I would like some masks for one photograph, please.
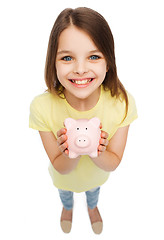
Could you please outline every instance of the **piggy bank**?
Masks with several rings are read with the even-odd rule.
[[[100,125],[100,120],[96,117],[95,117],[91,119],[81,119],[75,120],[71,118],[69,118],[65,119],[64,124],[67,130],[66,134],[68,138],[67,140],[69,153],[69,157],[71,158],[75,158],[80,155],[88,155],[93,158],[98,156],[98,147],[101,134]]]

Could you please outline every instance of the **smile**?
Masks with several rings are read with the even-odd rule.
[[[91,82],[94,78],[89,78],[85,79],[69,79],[70,82],[71,80],[71,82],[76,84],[79,85],[85,85]]]

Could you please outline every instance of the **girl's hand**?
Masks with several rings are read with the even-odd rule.
[[[107,147],[109,142],[107,138],[109,137],[107,136],[109,136],[107,132],[103,131],[101,131],[101,138],[99,142],[100,144],[98,147],[98,157],[102,152],[106,151],[106,147]],[[100,130],[102,128],[102,124],[100,124]]]
[[[61,128],[57,133],[57,141],[60,151],[66,155],[67,156],[69,155],[68,146],[67,141],[66,143],[67,139],[67,134],[66,136],[67,129],[65,128]]]

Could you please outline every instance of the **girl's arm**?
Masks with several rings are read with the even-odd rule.
[[[71,160],[68,156],[67,143],[66,129],[64,128],[63,128],[58,131],[57,136],[57,140],[56,138],[52,132],[43,132],[41,131],[39,132],[45,149],[50,160],[52,164],[57,171],[62,174],[67,174],[73,170],[77,165],[79,160],[80,160],[80,156]],[[98,157],[94,158],[92,158],[92,160],[97,166],[106,171],[111,171],[115,170],[121,161],[124,151],[127,139],[128,132],[129,126],[125,127],[123,127],[117,130],[117,131],[114,136],[110,139],[110,141],[107,140],[108,135],[106,132],[102,131],[102,136],[100,142],[99,149],[99,153]]]
[[[94,158],[92,158],[92,161],[100,168],[106,171],[113,171],[117,168],[121,161],[125,148],[127,140],[128,130],[129,130],[129,126],[124,127],[120,128],[119,128],[114,135],[110,140],[109,142],[107,139],[108,135],[107,133],[102,131],[102,136],[100,142],[99,149],[98,147],[99,153],[98,157]]]
[[[67,141],[67,136],[65,135],[66,131],[66,129],[62,128],[57,132],[58,139],[56,139],[56,138],[52,132],[45,132],[41,131],[39,132],[43,143],[43,145],[50,160],[52,164],[57,171],[62,174],[67,174],[73,170],[76,166],[80,158],[80,156],[76,158],[72,159],[71,160],[68,156],[67,149],[67,144],[66,139]]]

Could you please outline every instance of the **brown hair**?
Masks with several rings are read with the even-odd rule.
[[[113,36],[108,24],[102,15],[95,11],[89,8],[83,7],[74,9],[68,8],[62,11],[57,18],[52,29],[49,40],[45,69],[45,78],[46,84],[48,88],[48,91],[52,93],[56,93],[60,96],[64,89],[61,85],[57,77],[55,64],[56,60],[56,56],[58,47],[58,42],[61,32],[67,28],[71,25],[73,25],[80,29],[81,29],[87,33],[95,44],[105,57],[107,63],[108,71],[104,80],[102,84],[105,90],[110,90],[113,97],[115,96],[118,97],[121,93],[126,104],[126,112],[125,116],[126,118],[128,107],[128,99],[126,91],[124,87],[118,78],[115,60],[114,41]]]

